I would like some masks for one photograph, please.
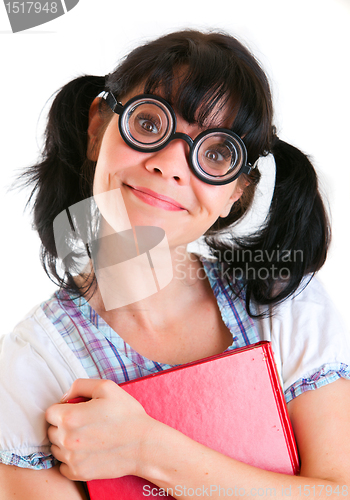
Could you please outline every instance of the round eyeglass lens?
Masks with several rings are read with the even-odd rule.
[[[196,157],[198,164],[202,171],[210,177],[225,177],[230,178],[236,175],[242,166],[243,158],[243,152],[238,142],[231,136],[223,132],[216,132],[203,137],[196,146]]]
[[[149,148],[158,147],[165,143],[171,134],[173,122],[172,117],[167,107],[160,102],[147,98],[143,98],[131,104],[126,110],[123,117],[122,126],[127,139],[133,144],[144,147],[145,149]]]

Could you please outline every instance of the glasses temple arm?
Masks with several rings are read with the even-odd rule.
[[[106,91],[101,96],[106,102],[113,112],[117,114],[121,114],[123,110],[124,109],[122,104],[118,102],[114,96],[111,92]]]
[[[254,163],[253,165],[249,164],[247,164],[243,167],[242,172],[248,175],[250,174],[252,170],[256,168],[260,157],[258,157],[258,158]]]

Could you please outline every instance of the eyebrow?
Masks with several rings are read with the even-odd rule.
[[[225,125],[225,124],[228,120],[229,119],[224,117],[221,119],[217,116],[213,116],[215,117],[208,117],[205,121],[203,125],[201,125],[196,122],[195,122],[198,126],[201,131],[204,131],[209,129],[220,128],[230,128],[230,125]]]

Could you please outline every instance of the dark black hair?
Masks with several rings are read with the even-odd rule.
[[[276,179],[272,200],[267,218],[261,228],[253,234],[243,237],[234,237],[234,229],[231,233],[231,241],[220,239],[214,229],[205,239],[215,256],[221,261],[223,270],[228,273],[235,290],[242,291],[244,295],[248,312],[254,317],[250,306],[251,302],[267,305],[279,303],[294,293],[306,274],[311,277],[324,265],[330,240],[330,228],[328,218],[318,188],[317,176],[309,158],[296,148],[276,137],[272,149],[276,165]]]
[[[250,304],[252,300],[262,304],[275,304],[291,295],[297,288],[306,274],[316,272],[324,263],[329,243],[330,233],[328,221],[318,188],[315,170],[307,157],[297,149],[278,139],[273,123],[273,109],[270,89],[267,77],[256,59],[237,39],[224,33],[187,30],[170,34],[134,49],[114,71],[105,77],[82,76],[69,83],[58,92],[50,110],[46,133],[46,142],[41,161],[27,171],[26,176],[34,186],[31,197],[34,201],[34,223],[42,242],[42,262],[47,273],[62,286],[72,291],[79,292],[68,265],[63,276],[57,271],[57,255],[53,231],[53,220],[60,212],[91,195],[95,163],[86,157],[88,120],[91,103],[101,91],[110,90],[120,101],[130,91],[142,87],[144,93],[160,93],[187,122],[205,126],[216,110],[225,107],[232,115],[231,129],[243,139],[247,148],[249,163],[254,164],[258,158],[272,152],[276,162],[276,182],[269,214],[261,230],[244,238],[235,238],[233,231],[230,240],[221,238],[221,231],[231,226],[244,216],[252,203],[256,186],[260,177],[258,168],[253,169],[250,175],[242,174],[238,180],[245,186],[242,197],[235,203],[228,217],[218,219],[206,234],[206,242],[228,272],[233,285],[240,269],[240,288],[246,299],[247,309],[251,313]],[[113,113],[101,102],[100,112],[104,115],[106,124]],[[251,256],[249,266],[245,266],[247,252]],[[237,287],[231,287],[237,293]]]

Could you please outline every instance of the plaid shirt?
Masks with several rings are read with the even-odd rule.
[[[44,312],[80,361],[90,378],[105,378],[120,383],[171,368],[171,365],[153,361],[139,354],[130,346],[95,312],[84,298],[74,298],[64,290],[60,290],[53,295],[51,299],[42,304]],[[249,345],[259,341],[259,336],[253,321],[248,315],[245,309],[244,302],[241,298],[231,299],[229,288],[219,277],[219,269],[212,262],[204,261],[205,270],[212,286],[224,322],[233,335],[232,345],[227,349],[233,349]]]
[[[81,363],[90,378],[104,378],[120,383],[170,368],[171,365],[156,362],[146,358],[138,353],[130,346],[95,312],[84,298],[75,298],[63,290],[59,290],[49,300],[41,304],[43,311]],[[232,334],[232,343],[228,350],[246,346],[257,342],[261,340],[254,322],[247,313],[244,302],[244,297],[232,297],[232,293],[224,272],[216,263],[202,259],[203,265],[217,301],[223,321]],[[350,378],[349,366],[341,363],[329,363],[320,367],[308,378],[302,378],[298,380],[290,387],[285,390],[286,403],[308,390],[317,388],[334,381],[341,377]],[[36,453],[29,456],[18,456],[8,452],[0,452],[0,463],[35,469],[48,469],[57,463],[53,456],[42,453]]]

